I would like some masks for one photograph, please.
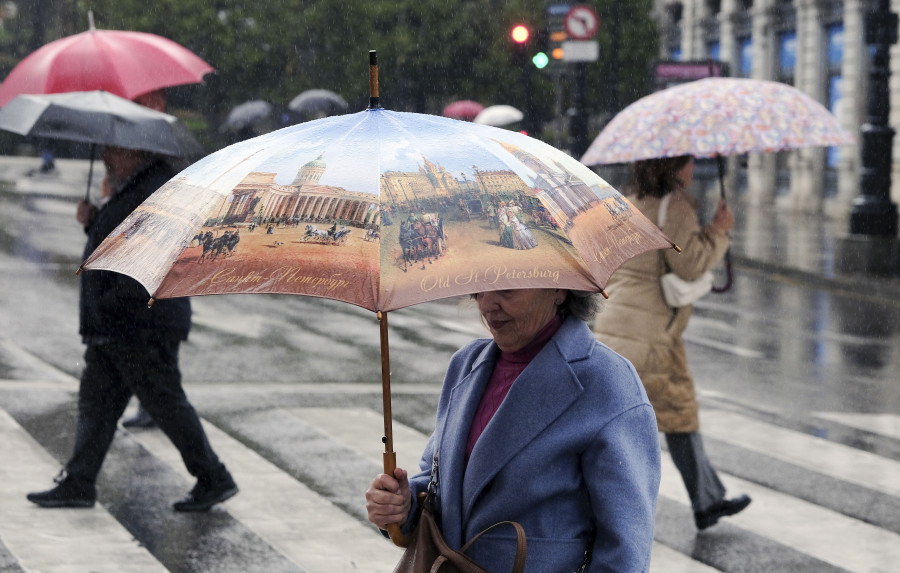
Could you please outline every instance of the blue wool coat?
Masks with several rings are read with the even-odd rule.
[[[500,351],[491,339],[475,340],[454,354],[448,369],[436,417],[436,426],[420,462],[421,472],[410,478],[415,516],[416,493],[427,488],[434,451],[439,449],[438,521],[449,546],[459,549],[464,542],[499,520],[518,521],[527,534],[527,572],[543,573],[576,571],[593,537],[593,560],[589,571],[639,572],[648,570],[660,473],[660,454],[655,416],[632,364],[597,341],[583,321],[569,318],[513,384],[511,390],[475,445],[467,466],[464,459],[467,436],[476,410]],[[491,572],[510,571],[515,551],[515,531],[510,527],[501,527],[480,538],[467,553]],[[403,526],[409,533],[415,524],[412,518]]]

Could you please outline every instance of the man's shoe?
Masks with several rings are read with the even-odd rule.
[[[151,416],[143,407],[139,407],[135,415],[124,420],[123,419],[122,426],[127,427],[148,428],[157,426],[155,422]]]
[[[96,502],[96,489],[94,484],[75,480],[63,470],[54,480],[58,485],[54,488],[46,491],[30,493],[26,496],[28,500],[42,507],[53,508],[91,508]]]
[[[703,530],[716,524],[720,518],[733,515],[745,509],[751,502],[751,498],[745,494],[735,498],[721,500],[705,511],[695,512],[694,516],[696,525],[699,530]]]
[[[231,475],[227,471],[214,477],[201,476],[192,490],[184,498],[173,505],[175,510],[181,512],[197,512],[208,511],[211,507],[232,497],[238,493],[238,489]]]

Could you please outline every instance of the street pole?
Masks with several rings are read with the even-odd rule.
[[[585,110],[585,64],[581,62],[574,63],[574,79],[573,102],[570,118],[571,152],[573,157],[580,158],[587,149],[588,145],[587,136],[587,124]]]
[[[892,156],[892,143],[895,132],[889,125],[890,100],[889,95],[890,56],[889,51],[891,45],[897,42],[898,26],[897,14],[890,12],[889,0],[872,0],[865,21],[865,38],[872,51],[867,102],[867,120],[861,129],[862,163],[860,185],[860,195],[853,201],[850,217],[850,233],[856,235],[868,235],[896,237],[898,233],[898,206],[890,200]]]

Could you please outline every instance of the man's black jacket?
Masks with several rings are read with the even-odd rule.
[[[114,339],[139,342],[152,338],[171,337],[185,341],[190,328],[191,316],[189,298],[157,300],[150,309],[147,305],[150,295],[142,285],[130,277],[116,272],[97,270],[86,270],[81,275],[80,314],[80,333],[86,342]],[[154,160],[144,165],[132,174],[121,189],[112,196],[87,229],[87,242],[84,252],[85,260],[115,228],[150,195],[175,175],[174,170],[164,160]]]

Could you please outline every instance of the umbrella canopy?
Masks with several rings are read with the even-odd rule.
[[[0,110],[0,128],[22,135],[42,137],[142,150],[173,156],[196,157],[203,153],[200,146],[187,129],[174,116],[153,110],[120,97],[100,91],[18,96]]]
[[[84,268],[114,270],[136,278],[156,298],[233,293],[287,293],[339,299],[374,311],[388,311],[435,299],[489,290],[517,288],[565,288],[599,291],[620,263],[646,250],[673,246],[671,242],[600,177],[561,151],[518,133],[440,117],[372,109],[363,112],[300,124],[230,146],[198,162],[164,186],[128,218],[86,261]],[[227,235],[235,246],[212,252],[206,241],[228,242]]]
[[[339,95],[332,91],[324,89],[311,89],[301,93],[291,100],[288,106],[289,110],[299,114],[315,115],[319,114],[330,115],[336,115],[345,113],[348,109],[348,103]]]
[[[442,111],[443,116],[461,120],[472,121],[481,112],[485,109],[483,105],[473,100],[460,100],[448,104]]]
[[[248,101],[241,104],[232,109],[229,113],[222,127],[223,129],[238,130],[250,128],[268,121],[272,119],[274,109],[273,105],[266,101],[257,99]]]
[[[807,147],[854,144],[853,137],[824,106],[796,88],[779,82],[736,78],[708,78],[683,84],[654,93],[635,102],[614,117],[588,148],[581,160],[586,165],[625,163],[646,159],[687,155],[702,158],[752,152],[770,152]]]
[[[473,119],[474,123],[498,127],[507,126],[522,120],[524,115],[520,110],[508,105],[494,105],[485,108]]]
[[[0,84],[0,106],[4,106],[19,94],[39,94],[81,91],[103,90],[128,99],[165,87],[201,82],[204,75],[215,70],[211,66],[186,48],[166,38],[148,33],[128,31],[96,30],[91,15],[88,31],[48,43],[22,60]]]

